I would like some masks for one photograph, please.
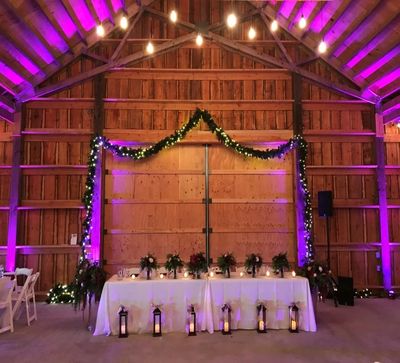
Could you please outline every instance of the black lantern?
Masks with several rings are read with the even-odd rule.
[[[128,312],[125,308],[124,306],[120,306],[119,313],[118,311],[119,317],[119,338],[124,338],[128,337]]]
[[[294,302],[293,304],[289,306],[289,331],[292,333],[298,333],[299,331],[299,309]]]
[[[153,336],[156,337],[157,337],[162,335],[161,324],[161,311],[157,305],[153,311]]]
[[[259,304],[257,307],[257,332],[260,333],[267,333],[266,322],[266,313],[267,309],[264,304]]]
[[[222,307],[223,319],[222,335],[230,335],[231,333],[231,310],[232,310],[229,304],[224,304]]]
[[[196,313],[193,305],[191,305],[189,309],[189,331],[188,336],[196,336]]]

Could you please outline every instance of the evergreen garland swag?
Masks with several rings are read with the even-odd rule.
[[[90,244],[90,231],[92,226],[94,189],[96,177],[96,168],[98,156],[102,148],[110,151],[115,155],[121,157],[126,157],[136,160],[144,159],[154,155],[162,150],[173,146],[185,137],[189,131],[196,127],[202,119],[207,124],[211,132],[215,134],[218,140],[227,147],[232,149],[242,155],[248,157],[252,157],[265,160],[284,157],[287,153],[296,148],[298,149],[298,174],[300,187],[302,194],[304,206],[304,213],[303,218],[304,222],[304,236],[306,243],[305,262],[313,259],[314,255],[314,250],[311,238],[312,218],[311,197],[307,186],[306,171],[307,144],[301,135],[296,135],[285,143],[274,149],[259,150],[246,146],[242,145],[234,140],[220,127],[216,123],[210,113],[206,110],[196,109],[190,119],[171,135],[164,138],[150,147],[145,147],[133,148],[126,146],[121,146],[113,143],[108,139],[103,136],[94,136],[91,141],[88,162],[88,173],[86,183],[86,189],[82,200],[86,211],[86,215],[82,224],[82,234],[80,242],[82,247],[82,251],[77,269],[77,277],[74,283],[78,284],[79,275],[83,270],[87,260],[86,245]]]

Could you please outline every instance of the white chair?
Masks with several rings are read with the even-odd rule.
[[[28,325],[30,325],[31,320],[37,320],[37,313],[35,295],[35,286],[37,282],[40,275],[40,273],[38,272],[31,276],[31,278],[26,292],[26,298],[25,300],[27,317]],[[33,307],[33,314],[31,317],[30,314],[29,306],[32,299]]]
[[[29,275],[26,279],[24,285],[19,289],[16,288],[14,292],[12,294],[12,301],[15,302],[12,312],[14,318],[15,316],[18,320],[19,315],[19,313],[17,317],[16,315],[19,311],[22,302],[25,302],[26,306],[27,316],[27,322],[30,327],[29,311],[27,295],[28,289],[30,289],[31,283],[31,281],[33,277],[33,275]]]
[[[2,315],[8,313],[9,317],[8,320],[8,324],[2,327],[0,324],[0,333],[5,332],[9,330],[12,332],[14,331],[13,320],[12,297],[12,293],[14,289],[15,285],[15,280],[11,280],[10,278],[4,277],[0,279],[0,312],[4,311],[0,316],[0,322],[2,321],[6,322],[6,319],[2,319]]]
[[[22,278],[25,277],[24,282],[25,283],[27,277],[32,275],[33,269],[23,268],[16,268],[14,274],[16,281],[16,291],[21,291],[21,290],[24,285],[25,284],[19,285],[18,284],[18,277],[21,276]]]

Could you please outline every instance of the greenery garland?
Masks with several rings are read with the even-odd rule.
[[[79,275],[83,272],[87,259],[86,245],[90,244],[90,232],[92,228],[94,190],[96,179],[96,167],[99,154],[102,148],[109,150],[115,155],[121,157],[127,157],[137,161],[154,155],[165,149],[172,147],[186,136],[188,132],[197,126],[202,119],[207,124],[211,132],[215,134],[218,140],[227,147],[246,157],[252,157],[264,160],[268,160],[276,157],[280,158],[284,157],[287,153],[296,148],[298,149],[298,161],[299,183],[303,198],[304,208],[304,236],[306,244],[305,262],[312,260],[314,256],[314,250],[311,237],[312,219],[312,214],[311,199],[307,184],[306,171],[307,143],[300,135],[296,135],[285,143],[274,149],[270,149],[260,150],[245,146],[237,142],[228,135],[222,128],[218,126],[209,112],[205,110],[196,109],[194,113],[186,123],[172,134],[164,138],[150,147],[140,148],[133,148],[126,146],[121,146],[113,143],[108,139],[103,136],[94,136],[91,141],[88,162],[88,173],[86,183],[86,189],[82,200],[86,211],[86,215],[82,225],[82,234],[80,242],[82,250],[77,270],[76,284],[79,280]],[[80,285],[76,287],[80,290]]]

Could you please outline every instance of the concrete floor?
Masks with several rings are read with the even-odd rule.
[[[331,301],[318,305],[318,333],[291,334],[287,331],[270,331],[262,336],[254,331],[236,331],[230,336],[224,336],[219,333],[210,334],[202,333],[195,337],[188,337],[182,333],[169,333],[158,339],[148,335],[130,335],[126,340],[115,337],[93,337],[85,328],[81,313],[75,313],[70,306],[39,304],[38,311],[39,319],[30,327],[25,325],[24,316],[17,322],[15,333],[0,333],[0,362],[13,362],[24,363],[49,362],[54,363],[69,362],[190,362],[272,362],[277,363],[318,362],[352,362],[361,363],[365,362],[400,363],[400,300],[376,299],[356,300],[356,306],[334,308]]]

